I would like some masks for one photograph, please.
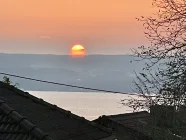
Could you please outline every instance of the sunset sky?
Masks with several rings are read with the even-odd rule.
[[[154,9],[151,7],[152,0],[134,0],[136,1],[128,0],[0,0],[0,52],[9,53],[37,53],[60,54],[68,54],[70,49],[73,44],[80,43],[84,45],[88,54],[92,54],[96,53],[103,54],[121,54],[129,52],[129,49],[137,46],[148,44],[147,40],[144,37],[142,23],[136,21],[136,17],[152,15]]]

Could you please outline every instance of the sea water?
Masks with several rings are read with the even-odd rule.
[[[133,111],[133,109],[123,105],[121,101],[121,100],[128,99],[132,97],[138,97],[134,95],[119,94],[109,93],[89,92],[62,92],[42,91],[28,91],[29,93],[50,103],[53,104],[57,105],[59,107],[72,112],[74,114],[84,117],[89,120],[93,120],[103,115],[112,115],[119,114],[128,113]]]

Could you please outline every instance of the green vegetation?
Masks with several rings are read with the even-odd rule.
[[[15,86],[13,87],[18,88],[19,84],[17,83],[13,84],[10,79],[11,78],[9,78],[6,76],[4,76],[2,82],[7,84],[10,85]]]

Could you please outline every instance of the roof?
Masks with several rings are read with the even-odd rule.
[[[2,139],[4,140],[8,140],[12,139],[17,140],[17,139],[22,140],[52,140],[48,135],[43,132],[36,126],[31,123],[25,118],[18,113],[13,109],[8,106],[5,102],[0,100],[0,140]]]
[[[128,132],[134,133],[139,136],[141,137],[141,136],[147,139],[155,139],[164,140],[166,136],[167,139],[174,138],[174,140],[183,140],[184,138],[174,134],[171,131],[162,129],[162,128],[156,126],[154,127],[152,115],[146,111],[140,111],[142,112],[138,112],[122,114],[106,116],[102,116],[95,120],[93,121],[108,127],[111,123],[111,127],[115,127],[116,126],[112,124],[114,123],[117,124],[123,127]]]
[[[145,128],[149,125],[150,119],[150,113],[146,112],[147,111],[143,111],[141,112],[135,112],[131,113],[121,114],[106,116],[105,115],[98,118],[99,119],[94,120],[94,122],[98,122],[97,123],[102,125],[106,127],[111,127],[114,131],[118,131],[117,126],[118,125],[123,128],[123,132],[124,131],[130,135],[135,133],[136,136],[142,138],[146,139],[150,139],[149,135],[148,134],[148,129]]]
[[[138,112],[130,113],[122,114],[107,116],[108,118],[121,124],[130,128],[135,129],[139,129],[137,128],[143,126],[141,125],[146,125],[150,123],[151,120],[150,113],[149,113],[146,111],[141,111],[143,112]]]
[[[67,111],[56,106],[46,102],[43,100],[31,95],[27,92],[22,91],[6,84],[0,82],[0,99],[2,103],[0,106],[0,108],[3,107],[2,114],[3,115],[10,119],[13,119],[15,124],[19,127],[22,122],[24,127],[20,127],[18,131],[25,128],[29,128],[27,132],[33,136],[42,134],[43,137],[38,140],[41,140],[45,137],[50,136],[54,140],[97,140],[111,136],[111,132],[107,129],[99,125],[89,121],[84,118],[71,113],[70,111]],[[6,130],[5,132],[1,132],[0,128],[0,136],[10,130]],[[3,118],[0,118],[0,122],[3,123]],[[21,118],[24,120],[20,123]],[[32,131],[36,133],[31,134]],[[6,136],[9,137],[10,133]],[[17,134],[20,132],[14,132]],[[24,140],[30,140],[29,138]],[[33,127],[32,129],[29,127]]]

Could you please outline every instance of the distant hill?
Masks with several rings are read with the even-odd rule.
[[[72,58],[67,55],[49,55],[27,54],[0,54],[0,71],[13,74],[50,81],[76,85],[109,90],[113,90],[123,92],[133,92],[132,89],[133,86],[132,81],[134,77],[134,70],[138,72],[145,66],[142,62],[135,62],[131,63],[129,62],[135,58],[129,55],[89,55],[83,58]],[[20,88],[23,88],[24,90],[49,91],[87,91],[73,88],[56,86],[55,85],[51,85],[29,81],[24,80],[10,77],[12,81],[20,84]]]

